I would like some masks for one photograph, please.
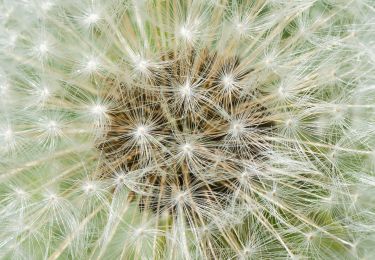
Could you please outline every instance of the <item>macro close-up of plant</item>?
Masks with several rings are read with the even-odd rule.
[[[375,2],[371,0],[0,0],[0,259],[122,259],[126,260],[171,259],[282,259],[305,260],[309,259],[368,260],[375,259]]]

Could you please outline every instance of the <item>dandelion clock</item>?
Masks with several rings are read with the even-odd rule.
[[[375,259],[375,3],[371,0],[105,0],[0,0],[0,259],[122,259],[126,260],[167,259],[266,259]]]

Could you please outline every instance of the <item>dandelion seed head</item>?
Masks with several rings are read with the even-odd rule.
[[[0,258],[71,259],[352,259],[373,255],[374,195],[375,136],[373,115],[374,101],[374,7],[371,1],[280,0],[252,1],[130,1],[120,0],[98,1],[64,1],[58,0],[18,1],[0,0],[0,65],[0,123]]]

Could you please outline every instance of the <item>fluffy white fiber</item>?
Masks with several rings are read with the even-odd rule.
[[[0,0],[0,258],[7,259],[375,259],[375,2],[371,0],[133,0]]]

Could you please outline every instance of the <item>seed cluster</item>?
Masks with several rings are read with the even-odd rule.
[[[265,134],[269,135],[273,124],[267,109],[258,102],[256,96],[262,95],[257,90],[248,88],[247,81],[253,70],[243,70],[240,57],[224,57],[205,49],[198,51],[192,50],[178,53],[168,52],[163,58],[160,66],[147,67],[147,63],[143,63],[143,71],[146,75],[136,78],[130,83],[119,82],[116,92],[107,94],[116,106],[109,113],[107,130],[103,138],[99,140],[97,146],[103,153],[105,158],[102,168],[102,177],[112,177],[120,172],[122,177],[132,191],[132,195],[137,198],[141,209],[150,209],[156,212],[173,211],[176,205],[182,202],[198,215],[198,208],[207,203],[213,208],[224,207],[228,203],[237,187],[236,183],[246,174],[246,168],[258,161],[263,161],[269,144],[261,138]]]

